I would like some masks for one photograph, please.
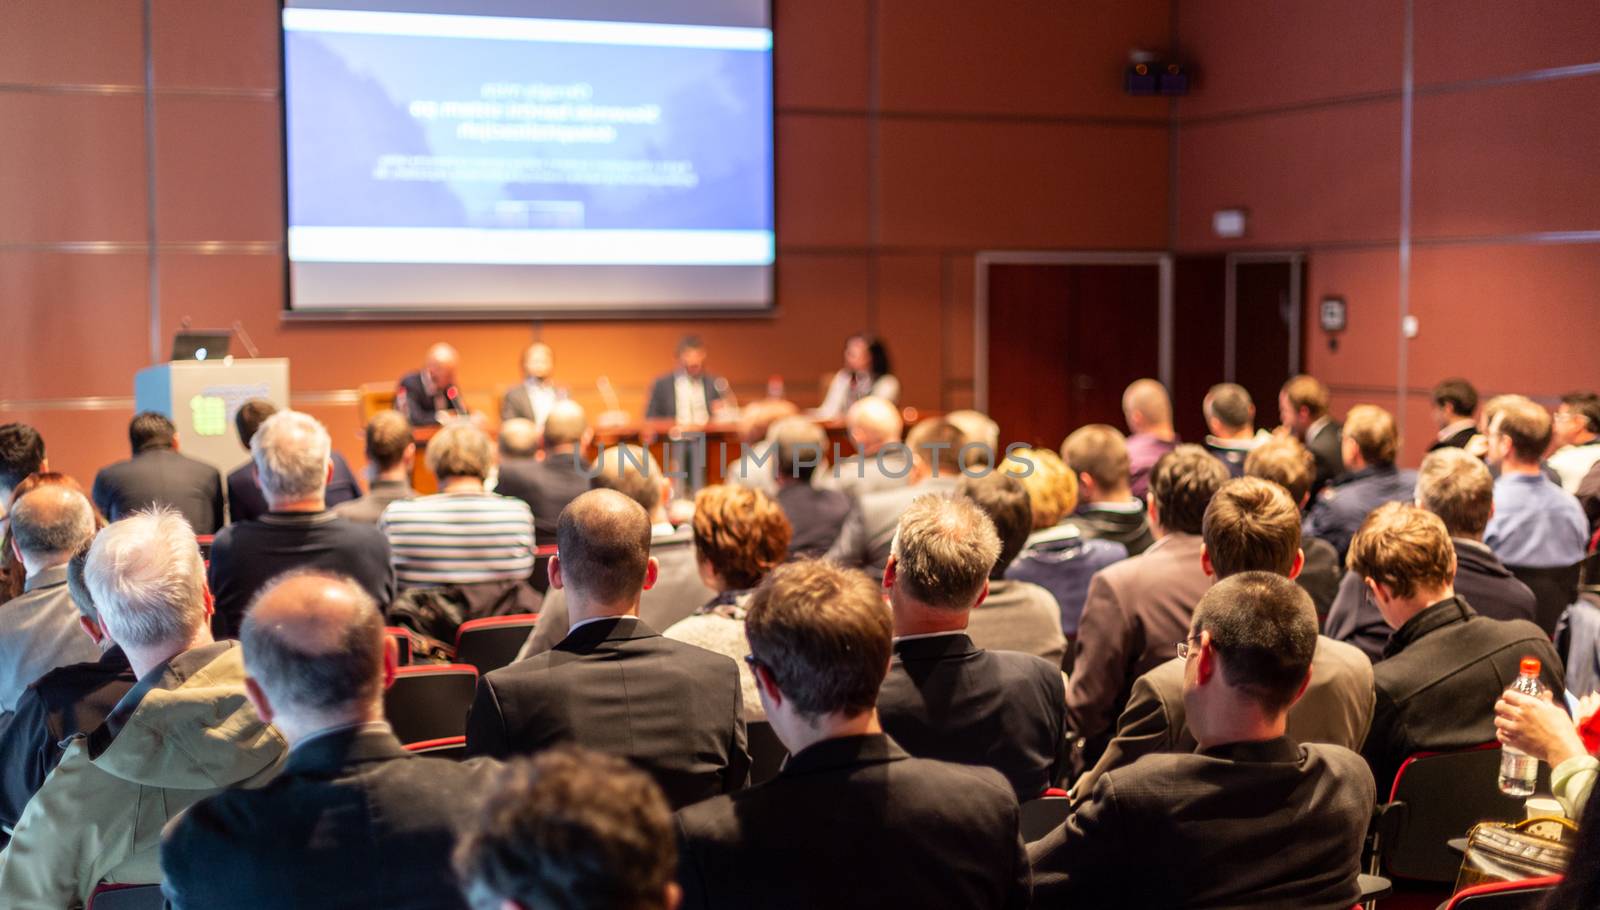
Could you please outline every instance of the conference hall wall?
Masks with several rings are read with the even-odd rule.
[[[1600,5],[1591,0],[1362,0],[1322,3],[1263,0],[1180,0],[1177,25],[1186,57],[1200,62],[1195,93],[1178,104],[1177,246],[1180,252],[1254,248],[1309,250],[1305,320],[1307,366],[1333,386],[1337,411],[1363,400],[1402,410],[1406,428],[1403,460],[1415,465],[1432,436],[1427,392],[1446,375],[1466,375],[1486,393],[1518,390],[1546,398],[1600,384],[1600,143]],[[1209,223],[1215,209],[1247,207],[1251,231],[1246,242],[1217,240]],[[1349,328],[1333,337],[1318,329],[1316,306],[1324,295],[1348,301]],[[1407,342],[1400,337],[1402,239],[1410,242],[1409,311],[1419,322],[1419,335]],[[1403,182],[1403,143],[1408,123],[1411,145],[1409,190]],[[1413,82],[1407,113],[1406,71]]]
[[[464,352],[463,383],[470,396],[487,396],[517,378],[517,352],[537,334],[555,346],[559,376],[587,406],[600,406],[593,380],[608,372],[626,407],[639,414],[649,377],[667,368],[674,339],[691,328],[708,338],[714,370],[729,376],[742,398],[760,395],[770,374],[781,373],[802,405],[818,402],[820,376],[837,367],[845,335],[869,327],[889,340],[907,403],[944,410],[969,405],[972,397],[974,252],[984,249],[1167,249],[1169,105],[1122,95],[1119,78],[1129,47],[1166,44],[1172,26],[1169,0],[1007,0],[778,0],[775,4],[780,309],[770,317],[705,322],[284,323],[283,296],[280,94],[276,3],[271,0],[10,0],[0,4],[0,257],[0,305],[6,326],[0,368],[0,413],[37,424],[49,439],[53,465],[87,480],[98,466],[125,455],[133,372],[166,355],[171,334],[187,316],[198,328],[242,324],[265,355],[291,357],[295,404],[328,422],[340,450],[359,463],[355,391],[362,382],[390,380],[418,364],[429,341],[448,339]]]

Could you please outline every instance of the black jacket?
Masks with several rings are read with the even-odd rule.
[[[911,757],[884,734],[829,739],[792,755],[777,778],[743,792],[710,800],[677,813],[684,910],[729,910],[758,907],[767,910],[882,910],[886,908],[1014,910],[1028,905],[1030,874],[1019,831],[1019,806],[998,772]]]
[[[96,662],[75,664],[54,669],[31,684],[18,701],[15,711],[3,719],[0,731],[0,826],[14,827],[26,805],[63,756],[63,742],[73,735],[95,730],[137,680],[121,648],[113,645]]]
[[[1341,559],[1336,549],[1326,541],[1316,538],[1302,538],[1304,563],[1300,574],[1295,578],[1298,585],[1310,595],[1319,617],[1327,615],[1336,597],[1344,571]]]
[[[1370,512],[1389,501],[1411,502],[1415,493],[1416,471],[1398,469],[1392,465],[1380,465],[1365,468],[1345,475],[1330,485],[1314,498],[1303,519],[1303,537],[1320,538],[1333,545],[1341,561],[1345,559],[1352,539]]]
[[[1342,454],[1342,425],[1331,421],[1318,429],[1317,433],[1307,438],[1304,443],[1313,456],[1315,471],[1310,494],[1314,502],[1322,489],[1340,478],[1346,470]]]
[[[439,422],[437,414],[441,411],[453,412],[459,415],[467,415],[469,411],[461,395],[458,387],[453,385],[443,389],[435,389],[432,395],[428,394],[421,371],[414,371],[403,376],[397,384],[395,406],[406,418],[413,427],[438,426]]]
[[[1455,592],[1474,607],[1475,611],[1484,617],[1500,620],[1522,619],[1532,621],[1535,614],[1535,595],[1525,584],[1512,575],[1486,545],[1457,537],[1453,542],[1457,560],[1457,571],[1454,582]],[[1383,651],[1394,630],[1386,623],[1376,605],[1367,597],[1361,576],[1352,572],[1345,576],[1326,618],[1324,635],[1358,646],[1374,663],[1382,658]]]
[[[1436,439],[1429,447],[1427,451],[1431,452],[1446,448],[1464,448],[1477,431],[1475,427],[1466,427],[1443,439]]]
[[[1299,910],[1344,910],[1357,903],[1360,855],[1375,799],[1374,782],[1358,756],[1339,746],[1296,743],[1286,736],[1267,741],[1228,744],[1186,753],[1153,754],[1102,775],[1068,821],[1028,848],[1035,872],[1034,906],[1041,908],[1161,907],[1295,908]]]
[[[574,628],[556,647],[481,677],[467,723],[467,754],[499,757],[535,753],[566,741],[627,758],[654,776],[675,808],[745,787],[749,779],[749,762],[738,666],[728,657],[663,637],[635,617],[606,618]]]
[[[877,700],[880,720],[885,732],[913,756],[992,768],[1005,775],[1020,803],[1037,797],[1057,782],[1064,745],[1065,687],[1060,670],[1042,658],[1015,652],[986,650],[976,647],[966,633],[896,641],[892,663]]]
[[[167,828],[161,847],[163,889],[173,910],[237,906],[302,910],[378,907],[419,910],[466,907],[450,864],[457,835],[477,819],[478,800],[496,766],[492,761],[457,762],[411,755],[386,730],[354,728],[317,735],[292,750],[282,772],[262,789],[229,789],[200,801]]]
[[[215,601],[214,631],[226,637],[237,636],[244,611],[255,594],[280,574],[294,569],[320,569],[350,576],[375,599],[382,610],[395,598],[396,589],[387,537],[375,526],[349,521],[328,510],[312,513],[267,513],[258,520],[231,525],[218,534],[211,548],[207,579]]]
[[[131,459],[105,467],[96,474],[92,489],[92,500],[109,521],[116,521],[135,511],[157,504],[165,504],[179,511],[198,535],[214,534],[224,524],[224,500],[222,479],[219,471],[208,464],[186,456],[170,448],[151,448],[140,452]]]
[[[814,487],[808,483],[794,483],[779,486],[776,498],[792,529],[789,551],[790,559],[820,556],[828,551],[839,537],[854,502],[847,494],[834,490]]]
[[[229,521],[234,523],[256,519],[268,512],[269,507],[255,477],[253,461],[247,462],[230,472],[226,479]],[[343,457],[337,451],[330,455],[334,470],[325,490],[325,503],[328,508],[362,497],[363,492],[359,482]]]
[[[645,419],[674,419],[680,421],[686,421],[690,415],[677,415],[676,380],[676,371],[656,378],[653,382],[648,396]],[[722,396],[718,389],[716,379],[708,374],[702,374],[698,380],[703,394],[708,417],[712,407]]]
[[[532,458],[510,458],[501,460],[495,493],[520,499],[528,504],[533,515],[536,546],[544,546],[556,543],[556,530],[559,514],[566,505],[590,488],[590,478],[581,472],[588,468],[576,452],[547,454],[543,461]]]
[[[1541,679],[1546,686],[1559,693],[1564,679],[1563,663],[1542,629],[1527,620],[1501,621],[1480,616],[1464,599],[1456,596],[1425,608],[1395,631],[1374,668],[1376,696],[1372,725],[1362,751],[1380,788],[1386,792],[1404,759],[1417,752],[1459,750],[1495,741],[1494,705],[1501,693],[1517,678],[1522,657],[1538,657],[1542,664]]]
[[[1139,555],[1155,541],[1145,510],[1125,511],[1099,508],[1091,504],[1085,504],[1072,516],[1066,519],[1066,523],[1076,526],[1086,539],[1102,539],[1124,544],[1130,557]]]

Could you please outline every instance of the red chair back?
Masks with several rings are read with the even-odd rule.
[[[466,737],[462,735],[422,741],[405,744],[404,748],[409,752],[416,754],[459,761],[465,758],[466,746]]]
[[[413,651],[413,641],[410,631],[406,628],[394,626],[389,626],[384,629],[386,635],[396,641],[398,652],[398,664],[403,667],[411,664],[414,656]]]
[[[415,665],[400,668],[394,682],[385,693],[384,706],[386,718],[403,744],[415,743],[465,735],[467,713],[475,694],[478,672],[473,666],[459,664]]]
[[[1543,899],[1561,880],[1561,876],[1545,876],[1520,881],[1491,883],[1466,888],[1454,894],[1443,910],[1521,910],[1531,910],[1539,905]]]
[[[510,664],[537,624],[539,614],[527,613],[482,618],[462,623],[457,632],[455,646],[457,662],[475,666],[481,675]]]

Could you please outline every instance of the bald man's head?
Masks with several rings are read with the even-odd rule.
[[[446,343],[437,343],[429,348],[424,366],[434,384],[441,388],[455,384],[457,369],[459,365],[459,355],[455,348]]]
[[[643,587],[649,561],[651,524],[649,515],[637,501],[615,490],[593,489],[578,496],[559,514],[557,530],[557,547],[563,586],[589,601],[598,604],[618,604],[636,599]]]
[[[528,458],[535,454],[540,436],[539,428],[533,421],[522,418],[512,418],[503,422],[500,427],[498,444],[500,453],[503,458]]]
[[[263,590],[251,604],[240,631],[246,670],[270,701],[275,714],[305,726],[320,718],[345,716],[376,705],[382,697],[384,677],[384,634],[382,614],[373,598],[349,577],[318,572],[305,572],[280,577]]]
[[[32,490],[13,503],[10,518],[12,532],[17,547],[28,560],[51,565],[65,564],[72,554],[92,538],[95,532],[93,509],[86,497],[74,488],[58,484],[45,484]]]
[[[903,430],[903,423],[900,413],[893,403],[884,398],[876,396],[867,396],[854,403],[847,412],[846,419],[847,431],[860,449],[869,454],[887,444],[899,441]]]
[[[1172,420],[1172,407],[1166,388],[1155,379],[1143,378],[1131,383],[1125,391],[1122,404],[1127,424],[1131,433],[1139,433],[1169,426]]]
[[[543,431],[544,446],[548,449],[576,445],[581,442],[587,427],[586,415],[582,406],[572,400],[563,400],[555,403],[546,418]]]

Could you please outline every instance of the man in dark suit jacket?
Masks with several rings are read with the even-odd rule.
[[[749,768],[738,666],[727,657],[663,637],[637,617],[641,590],[654,581],[659,566],[649,555],[650,521],[642,506],[615,490],[592,490],[578,497],[560,514],[557,554],[550,563],[551,587],[565,590],[572,631],[553,649],[483,676],[467,720],[467,751],[473,755],[531,754],[567,741],[624,757],[651,773],[676,808],[746,786]]]
[[[1499,621],[1480,616],[1454,589],[1455,560],[1447,530],[1438,516],[1417,507],[1391,503],[1373,512],[1351,545],[1350,570],[1360,578],[1394,633],[1374,667],[1376,700],[1372,726],[1362,751],[1381,787],[1388,788],[1404,759],[1417,752],[1463,749],[1495,741],[1494,711],[1483,711],[1517,678],[1522,657],[1539,658],[1542,682],[1554,692],[1562,691],[1564,673],[1561,660],[1542,629],[1527,620]]]
[[[423,368],[405,375],[397,382],[395,408],[405,415],[413,427],[437,426],[441,423],[440,415],[445,413],[465,418],[470,413],[456,384],[459,355],[451,345],[440,343],[430,348]]]
[[[589,489],[592,470],[581,455],[591,435],[582,406],[572,401],[561,401],[551,409],[544,424],[541,458],[526,450],[526,438],[534,429],[531,423],[516,418],[502,426],[500,444],[501,456],[495,492],[527,502],[533,514],[536,546],[554,545],[557,519],[562,509],[579,495]]]
[[[325,485],[331,473],[331,442],[325,429],[314,418],[299,412],[281,411],[264,421],[251,440],[256,471],[270,507],[260,519],[232,524],[217,535],[211,549],[207,577],[215,602],[213,628],[220,638],[236,635],[247,604],[269,581],[288,570],[313,568],[339,572],[354,578],[382,608],[394,599],[396,588],[387,537],[377,527],[346,520],[325,506]]]
[[[268,505],[256,479],[253,461],[247,460],[244,464],[230,472],[226,479],[229,520],[235,523],[259,518],[268,511]],[[335,450],[331,455],[333,472],[326,486],[325,501],[330,508],[344,502],[355,500],[363,495],[361,486],[345,459]],[[260,424],[277,411],[276,405],[264,399],[253,399],[242,404],[235,416],[235,425],[241,444],[248,454],[250,448],[250,441]]]
[[[844,523],[838,538],[826,553],[826,557],[848,567],[861,568],[875,579],[881,578],[890,554],[890,548],[900,517],[914,500],[926,495],[951,496],[963,477],[961,449],[968,440],[957,427],[936,417],[919,423],[908,436],[907,445],[913,455],[907,485],[864,494]]]
[[[979,649],[966,631],[970,613],[989,592],[988,574],[1001,553],[1001,540],[982,510],[967,499],[913,505],[900,522],[897,550],[889,559],[884,579],[894,618],[894,659],[876,702],[883,730],[912,755],[992,768],[1005,775],[1020,803],[1034,798],[1057,782],[1064,746],[1065,686],[1059,666],[1029,654]]]
[[[1302,374],[1289,379],[1280,391],[1279,402],[1281,425],[1289,434],[1301,440],[1314,457],[1315,471],[1310,497],[1315,501],[1323,489],[1345,473],[1344,453],[1341,440],[1343,427],[1333,420],[1329,411],[1330,395],[1327,387],[1313,377]]]
[[[1297,743],[1286,734],[1287,712],[1309,681],[1318,628],[1309,596],[1287,579],[1274,573],[1246,572],[1217,583],[1197,605],[1188,638],[1177,646],[1185,661],[1183,689],[1188,725],[1199,745],[1195,752],[1153,755],[1102,775],[1066,823],[1030,846],[1036,907],[1287,907],[1341,910],[1357,902],[1360,856],[1375,797],[1374,781],[1357,754],[1340,746]]]
[[[822,555],[836,542],[855,502],[846,493],[812,484],[817,466],[826,459],[827,437],[822,428],[806,418],[795,416],[776,421],[770,429],[773,462],[772,469],[776,485],[775,498],[790,524],[792,531],[789,547],[790,558],[808,558]]]
[[[1011,789],[998,772],[912,757],[880,730],[875,706],[891,650],[892,625],[877,585],[863,576],[820,560],[777,567],[751,597],[746,626],[756,684],[772,728],[792,754],[777,778],[745,791],[709,800],[678,812],[681,882],[686,910],[759,907],[780,910],[823,907],[1020,908],[1028,906],[1029,874],[1018,825],[1020,812]]]
[[[404,750],[383,719],[383,689],[396,671],[396,651],[375,605],[358,584],[336,576],[315,574],[292,577],[271,587],[255,605],[243,628],[246,692],[262,719],[274,723],[292,747],[282,772],[262,789],[231,789],[198,802],[169,826],[160,849],[164,892],[174,910],[242,905],[260,908],[326,908],[377,905],[400,908],[464,908],[450,863],[456,838],[476,820],[476,799],[489,781],[495,764],[483,761],[462,763],[416,756]]]
[[[699,336],[689,335],[680,340],[676,353],[678,364],[674,371],[657,378],[651,386],[644,419],[671,419],[681,424],[699,425],[711,421],[724,402],[726,382],[704,372],[706,349]]]
[[[522,362],[525,381],[505,391],[501,406],[501,417],[503,421],[522,419],[530,421],[541,428],[545,420],[556,403],[568,398],[567,388],[555,385],[550,379],[553,368],[553,355],[549,346],[541,342],[535,342],[524,351]]]
[[[156,412],[141,412],[132,419],[128,429],[133,458],[102,468],[93,480],[92,497],[96,506],[111,522],[155,504],[168,505],[180,512],[198,535],[214,534],[224,523],[223,483],[220,473],[215,467],[178,453],[178,432],[169,418]]]

